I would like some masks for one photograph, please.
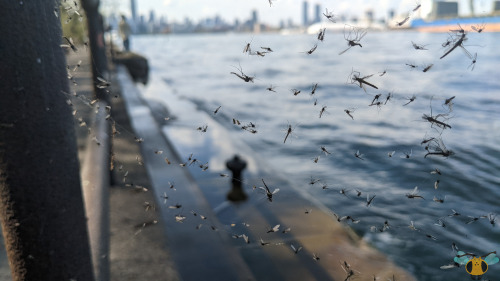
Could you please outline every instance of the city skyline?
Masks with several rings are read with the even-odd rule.
[[[147,1],[136,1],[137,5],[137,16],[143,15],[148,16],[151,10],[155,11],[158,17],[164,16],[170,22],[182,22],[187,18],[197,22],[204,19],[218,16],[230,22],[238,20],[246,19],[252,10],[256,10],[259,15],[259,21],[262,23],[278,26],[281,21],[287,21],[291,20],[296,24],[303,24],[303,4],[304,0],[273,0],[271,7],[268,0],[256,0],[252,1],[240,0],[234,0],[230,2],[222,0],[213,0],[209,1],[195,0],[149,0]],[[404,11],[415,6],[415,0],[383,0],[379,1],[367,0],[345,0],[341,1],[313,0],[308,1],[308,19],[311,21],[315,19],[314,8],[319,5],[324,13],[325,8],[337,14],[342,14],[350,17],[354,16],[359,17],[363,16],[366,10],[373,10],[376,18],[385,18],[388,10],[394,8],[397,14],[399,10]],[[102,0],[102,9],[104,14],[117,13],[131,17],[130,0]]]
[[[152,0],[144,1],[135,0],[137,19],[142,16],[146,19],[153,10],[157,19],[163,18],[165,22],[183,24],[188,18],[190,22],[197,23],[210,19],[219,18],[231,24],[249,19],[255,10],[260,23],[274,27],[278,27],[285,23],[289,25],[307,25],[304,21],[306,17],[308,24],[317,22],[317,8],[319,7],[322,16],[326,9],[338,16],[343,16],[347,18],[364,18],[368,10],[375,20],[387,19],[390,9],[397,15],[403,15],[420,3],[429,5],[430,0],[340,0],[336,1],[328,0],[272,0],[272,6],[269,5],[269,0],[256,0],[252,1],[242,0],[234,0],[230,2],[223,0]],[[101,11],[108,16],[112,14],[117,15],[123,14],[130,18],[132,14],[131,7],[131,0],[102,0]],[[486,0],[475,1],[475,11],[480,13],[491,10],[492,1]],[[469,0],[457,0],[459,4],[459,14],[466,15],[469,11]],[[304,5],[307,5],[307,14],[304,13]]]

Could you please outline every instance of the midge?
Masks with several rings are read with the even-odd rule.
[[[339,55],[341,55],[347,51],[354,46],[357,46],[362,47],[361,43],[360,42],[367,32],[365,29],[363,29],[348,25],[344,25],[344,38],[347,42],[348,48],[340,52]],[[349,28],[349,31],[346,30],[346,28]]]
[[[273,195],[280,191],[279,190],[278,188],[275,189],[271,192],[269,188],[266,184],[262,178],[262,181],[264,185],[264,187],[258,187],[263,190],[266,194],[268,201],[271,202],[273,201]],[[277,225],[278,227],[279,229],[279,225]]]

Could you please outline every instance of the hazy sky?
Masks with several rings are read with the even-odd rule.
[[[200,19],[219,15],[224,19],[231,22],[237,18],[241,20],[249,18],[252,10],[258,10],[259,21],[277,25],[281,19],[291,19],[298,24],[302,22],[302,6],[303,0],[274,0],[272,6],[270,7],[268,0],[136,0],[138,14],[145,15],[147,19],[151,10],[155,11],[157,17],[165,16],[169,22],[174,21],[182,21],[186,16],[196,21]],[[429,1],[430,0],[308,0],[309,4],[309,17],[312,18],[313,10],[313,6],[317,3],[321,5],[323,12],[325,8],[337,14],[355,15],[359,16],[363,14],[365,10],[372,9],[375,13],[375,18],[380,18],[385,17],[387,9],[393,8],[397,13],[403,13],[407,12],[415,7],[417,3]],[[101,0],[103,10],[104,14],[110,11],[130,15],[130,0]],[[468,0],[458,0],[461,4],[461,11],[468,11]],[[480,5],[484,5],[490,0],[473,0]]]

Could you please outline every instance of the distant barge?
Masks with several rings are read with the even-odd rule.
[[[460,24],[465,30],[470,31],[472,26],[479,28],[483,28],[483,32],[500,32],[500,16],[484,16],[484,17],[444,18],[442,19],[426,20],[418,18],[411,21],[410,27],[419,31],[426,32],[447,32],[451,29],[457,29],[457,25]]]

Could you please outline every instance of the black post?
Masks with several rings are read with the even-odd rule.
[[[231,201],[243,201],[247,199],[247,196],[242,187],[242,181],[243,183],[242,174],[243,171],[246,167],[247,163],[243,160],[240,159],[238,155],[234,155],[233,159],[226,161],[226,166],[232,173],[232,182],[231,180],[232,187],[231,191],[227,195],[227,199]]]
[[[97,87],[100,83],[97,77],[105,79],[109,79],[104,37],[104,32],[103,19],[98,10],[100,2],[99,0],[82,0],[81,2],[86,14],[88,27],[88,33],[91,58],[92,70],[94,82],[94,92],[97,99],[105,101],[109,104],[110,101],[107,89]]]
[[[0,1],[0,96],[0,217],[13,280],[93,280],[93,276],[80,178],[73,118],[63,91],[69,94],[65,57],[60,46],[62,38],[60,20],[53,11],[58,8],[58,1],[21,1]]]

